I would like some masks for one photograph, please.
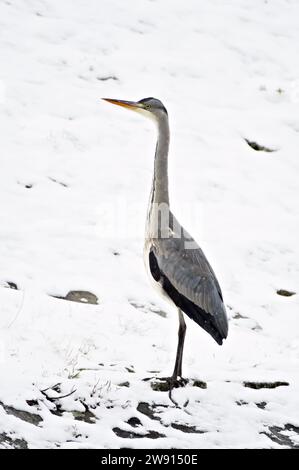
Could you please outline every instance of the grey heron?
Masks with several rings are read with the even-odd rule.
[[[145,98],[137,102],[103,98],[106,101],[139,113],[155,121],[158,131],[154,165],[154,172],[147,218],[144,252],[144,257],[147,271],[155,287],[177,308],[179,317],[178,343],[175,364],[172,376],[168,378],[170,399],[173,387],[184,384],[185,381],[182,376],[182,364],[184,343],[186,331],[185,314],[203,328],[220,346],[228,333],[228,321],[221,289],[213,270],[202,250],[194,240],[180,224],[170,210],[168,184],[168,157],[170,133],[169,129],[168,112],[160,100],[153,98]]]

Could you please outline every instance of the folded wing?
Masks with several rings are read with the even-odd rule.
[[[193,239],[190,237],[188,233],[184,232],[183,236],[179,238],[174,237],[155,240],[151,248],[149,254],[149,264],[152,276],[159,283],[175,305],[197,323],[215,339],[218,344],[222,344],[223,339],[227,337],[228,329],[228,321],[220,287],[216,277],[203,252]]]

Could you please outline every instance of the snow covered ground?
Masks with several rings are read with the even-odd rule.
[[[269,448],[299,446],[299,313],[298,309],[299,253],[298,245],[299,99],[299,3],[295,0],[230,0],[224,1],[122,0],[0,0],[0,123],[1,129],[0,182],[0,447],[60,448]],[[171,374],[176,347],[177,315],[151,288],[144,270],[142,256],[144,222],[152,175],[155,133],[150,122],[100,101],[100,97],[138,99],[149,96],[160,98],[168,109],[172,134],[170,162],[170,191],[173,211],[202,246],[219,278],[230,317],[229,337],[221,348],[191,320],[188,324],[184,363],[185,377],[207,381],[206,390],[190,385],[173,393],[182,407],[174,407],[164,391],[154,391],[144,378]],[[97,305],[58,299],[71,291],[88,291],[98,297]],[[278,382],[290,384],[258,389],[243,386],[245,382]],[[249,146],[245,139],[275,151],[258,151]],[[287,297],[276,293],[281,289],[296,293]]]

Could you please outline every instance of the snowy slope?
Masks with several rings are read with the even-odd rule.
[[[298,295],[278,296],[277,289],[298,293],[299,261],[298,237],[299,105],[299,3],[295,0],[160,1],[80,0],[0,0],[0,123],[1,129],[0,224],[0,447],[91,448],[145,447],[150,448],[270,448],[299,445],[299,378]],[[193,322],[188,321],[185,354],[185,377],[207,381],[207,390],[190,385],[173,393],[181,407],[172,406],[165,392],[152,390],[148,377],[170,375],[175,358],[177,315],[152,289],[145,275],[142,258],[143,230],[152,174],[155,132],[150,122],[100,101],[100,97],[138,99],[149,96],[160,98],[168,108],[172,134],[170,164],[170,191],[173,211],[204,249],[219,278],[230,317],[229,337],[221,348]],[[99,298],[96,305],[61,300],[70,291],[89,291]],[[247,382],[285,382],[289,384],[257,390],[243,385]],[[254,151],[245,139],[276,151]]]

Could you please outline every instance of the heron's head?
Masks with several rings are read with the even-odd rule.
[[[154,121],[158,121],[167,115],[167,111],[166,109],[160,100],[151,97],[149,98],[145,98],[140,100],[136,102],[132,101],[128,101],[113,99],[103,98],[103,100],[136,112],[145,116],[145,117],[153,119]]]

